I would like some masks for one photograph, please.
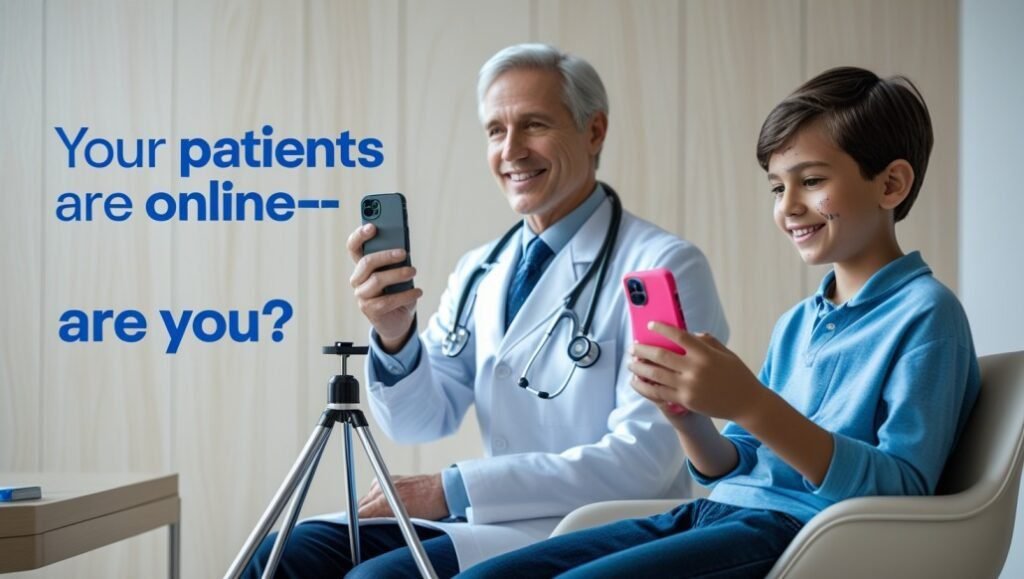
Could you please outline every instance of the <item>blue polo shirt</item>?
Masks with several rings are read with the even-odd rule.
[[[728,423],[722,432],[738,450],[739,462],[734,470],[715,480],[703,476],[688,462],[690,472],[699,483],[714,486],[709,499],[736,506],[783,511],[805,522],[831,504],[851,497],[879,495],[922,495],[933,494],[947,457],[964,426],[980,389],[980,374],[967,318],[956,296],[936,279],[917,251],[893,261],[874,274],[853,298],[838,307],[825,297],[836,276],[828,272],[817,292],[781,317],[774,329],[759,380],[815,423],[832,433],[835,449],[822,485],[815,486],[736,423]]]

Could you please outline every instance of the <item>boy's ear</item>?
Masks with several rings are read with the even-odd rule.
[[[892,162],[879,174],[883,181],[884,191],[879,203],[880,208],[887,210],[894,209],[907,198],[911,190],[915,177],[913,169],[907,160],[897,159]]]

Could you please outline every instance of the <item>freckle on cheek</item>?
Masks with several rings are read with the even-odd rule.
[[[817,212],[827,220],[831,221],[839,218],[839,214],[835,210],[829,197],[818,202],[817,207]]]

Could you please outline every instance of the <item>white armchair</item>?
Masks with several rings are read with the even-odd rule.
[[[956,449],[948,460],[935,497],[863,497],[840,502],[819,513],[799,533],[767,576],[772,579],[893,577],[952,578],[998,577],[1005,561],[1013,531],[1024,450],[1024,351],[984,357],[980,359],[982,378],[981,393]],[[669,510],[683,501],[677,500],[617,501],[587,505],[569,514],[553,532],[554,536],[626,518],[647,516]]]

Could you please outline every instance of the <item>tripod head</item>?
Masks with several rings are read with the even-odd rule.
[[[353,355],[366,355],[370,349],[366,346],[353,346],[353,342],[342,342],[338,341],[333,344],[322,347],[322,353],[326,355],[336,355],[342,357],[342,372],[347,375],[347,364],[348,356]]]
[[[366,346],[354,346],[352,342],[344,342],[338,341],[322,348],[322,353],[326,355],[336,355],[341,357],[342,374],[333,376],[329,381],[328,394],[328,403],[354,405],[359,403],[359,382],[347,372],[347,363],[349,355],[366,355],[370,349]]]

